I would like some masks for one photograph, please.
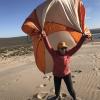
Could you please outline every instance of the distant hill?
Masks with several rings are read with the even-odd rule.
[[[96,42],[100,42],[100,33],[96,33],[98,34],[93,34],[93,41]]]
[[[95,28],[97,29],[90,29],[91,32],[93,36],[93,41],[99,41],[100,43],[100,28]]]
[[[90,29],[91,33],[95,34],[96,33],[100,33],[100,28],[95,28],[97,29]]]
[[[0,38],[0,48],[3,47],[4,47],[8,48],[12,46],[12,47],[16,46],[14,47],[19,46],[25,46],[30,45],[28,46],[32,45],[31,40],[29,37],[25,36],[21,36],[19,37],[5,38]],[[91,31],[93,34],[93,40],[96,41],[100,41],[100,28],[96,29],[91,29]]]
[[[20,46],[31,45],[31,40],[26,36],[20,36],[22,37],[18,37],[6,38],[0,38],[0,47],[8,47],[11,46],[9,47],[14,46]]]

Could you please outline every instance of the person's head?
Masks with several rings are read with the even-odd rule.
[[[59,43],[58,44],[57,48],[58,52],[62,55],[66,55],[64,54],[68,51],[67,50],[68,47],[66,42],[61,42]]]

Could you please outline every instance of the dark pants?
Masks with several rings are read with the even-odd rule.
[[[67,75],[63,77],[60,77],[54,76],[54,80],[55,92],[56,96],[59,96],[60,94],[61,80],[63,79],[65,83],[70,94],[73,98],[75,100],[76,100],[76,98],[75,91],[74,91],[71,77],[71,74]]]

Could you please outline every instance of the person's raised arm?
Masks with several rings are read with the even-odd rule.
[[[45,45],[47,49],[51,55],[54,53],[54,50],[51,45],[45,32],[43,31],[41,34],[42,37]]]
[[[71,56],[78,51],[87,37],[87,35],[83,35],[77,45],[67,52],[67,55]]]

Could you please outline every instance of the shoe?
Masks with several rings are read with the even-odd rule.
[[[61,96],[56,96],[55,100],[61,100]]]

